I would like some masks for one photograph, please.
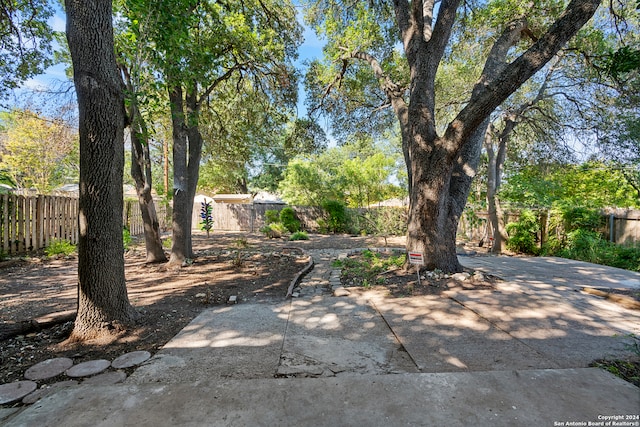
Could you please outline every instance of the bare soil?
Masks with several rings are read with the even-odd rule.
[[[125,353],[138,350],[146,350],[153,354],[206,308],[227,303],[230,296],[235,295],[239,302],[277,303],[285,299],[291,281],[308,263],[308,249],[349,249],[369,247],[404,247],[404,239],[367,237],[310,235],[310,240],[293,242],[280,239],[269,239],[259,234],[215,232],[208,238],[203,234],[194,234],[193,245],[196,256],[192,265],[168,270],[164,264],[145,264],[144,243],[140,242],[125,254],[125,271],[130,302],[141,315],[137,324],[108,342],[100,341],[70,344],[65,341],[72,329],[77,297],[77,257],[48,258],[44,256],[16,259],[0,262],[0,384],[21,380],[26,370],[38,362],[55,357],[70,357],[76,363],[94,359],[112,360]],[[457,286],[473,289],[492,288],[498,278],[486,274],[482,280],[459,282],[443,277],[430,277],[418,283],[415,271],[394,270],[383,272],[384,281],[375,285],[385,287],[390,297],[408,297],[427,294],[436,294]],[[31,328],[15,335],[16,326]],[[353,287],[347,274],[343,279],[345,285]],[[38,384],[52,383],[62,379],[56,377]]]
[[[125,271],[130,302],[141,315],[137,324],[110,342],[99,341],[71,344],[64,343],[73,327],[77,296],[77,260],[75,256],[58,258],[36,257],[13,259],[0,263],[0,384],[23,379],[25,370],[41,361],[56,357],[70,357],[76,363],[94,359],[112,360],[125,353],[138,350],[147,350],[153,354],[207,307],[226,304],[230,296],[236,296],[239,302],[274,303],[285,299],[291,281],[306,266],[309,259],[306,249],[346,249],[384,245],[383,238],[365,237],[310,235],[310,240],[293,242],[280,239],[269,239],[259,234],[215,232],[208,238],[203,234],[193,234],[193,246],[196,257],[190,266],[169,270],[163,264],[145,264],[144,242],[138,242],[125,255]],[[56,382],[61,378],[53,378],[42,383]],[[29,328],[16,336],[15,330]]]

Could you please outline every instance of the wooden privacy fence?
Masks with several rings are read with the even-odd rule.
[[[52,196],[39,195],[31,196],[4,194],[0,196],[0,252],[7,255],[17,255],[39,250],[47,247],[52,241],[63,240],[74,244],[78,244],[78,199],[74,197]],[[123,219],[124,225],[128,227],[131,235],[140,235],[144,233],[144,227],[138,201],[127,200],[124,204]],[[161,230],[166,230],[170,228],[170,210],[164,205],[156,205],[157,214]]]
[[[45,248],[54,240],[65,240],[75,245],[78,241],[78,199],[73,197],[51,196],[28,196],[8,194],[0,194],[0,254],[17,255]],[[266,210],[281,210],[286,205],[278,204],[239,204],[213,203],[214,230],[258,232],[263,225]],[[640,211],[618,209],[603,212],[607,226],[599,231],[611,241],[619,244],[640,245]],[[472,217],[462,216],[458,233],[458,237],[476,240],[488,236],[486,212],[476,212]],[[138,201],[127,200],[124,205],[123,220],[132,235],[142,235],[144,230]],[[324,214],[321,208],[313,207],[293,207],[305,230],[319,231],[318,221]],[[162,204],[155,204],[161,230],[166,231],[171,227],[171,208]],[[200,204],[195,204],[193,211],[193,229],[200,229]],[[507,222],[517,220],[517,213],[505,214]]]
[[[214,202],[212,208],[213,229],[221,231],[238,231],[257,232],[265,225],[265,212],[268,210],[275,210],[279,211],[287,205],[279,203],[264,203],[244,204],[226,203],[222,202],[218,203]],[[298,207],[294,207],[297,217],[301,220],[304,229],[309,230],[316,231],[318,227],[317,219],[322,217],[322,209],[317,207]],[[200,216],[202,205],[199,203],[195,203],[193,209],[192,224],[194,229],[200,229],[200,224],[202,220]]]
[[[0,249],[3,253],[11,255],[19,254],[44,248],[55,240],[66,240],[76,245],[78,239],[78,198],[51,196],[28,196],[8,194],[0,195]]]
[[[144,226],[139,201],[131,200],[125,200],[123,216],[123,225],[128,228],[131,236],[144,235]],[[171,209],[165,204],[158,203],[154,203],[159,225],[160,231],[168,231],[171,227]]]
[[[599,232],[604,238],[611,242],[619,245],[636,246],[640,246],[640,210],[628,209],[606,209],[601,212],[603,225],[595,231]],[[458,237],[473,241],[474,240],[486,239],[492,236],[492,232],[488,224],[488,212],[479,211],[471,211],[469,215],[463,215],[460,221],[458,231]],[[548,236],[544,234],[548,232],[549,211],[545,210],[541,210],[537,212],[542,231],[538,232],[538,240],[540,243],[545,242]],[[504,212],[504,223],[514,222],[518,221],[519,215],[518,211]]]

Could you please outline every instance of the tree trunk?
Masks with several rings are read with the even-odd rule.
[[[502,170],[506,155],[506,148],[507,140],[505,137],[509,135],[511,131],[515,126],[515,122],[507,119],[508,121],[504,131],[498,136],[498,148],[497,153],[494,147],[494,142],[493,138],[494,132],[493,128],[487,133],[484,143],[488,158],[487,183],[487,193],[488,219],[492,232],[490,238],[493,238],[492,249],[493,253],[502,253],[503,249],[503,244],[507,239],[507,235],[503,217],[503,213],[499,202],[498,193],[501,183]]]
[[[93,339],[135,321],[136,314],[128,299],[124,271],[123,240],[123,191],[122,182],[124,163],[124,134],[125,116],[123,90],[114,55],[111,1],[101,0],[88,1],[80,0],[65,0],[67,18],[67,39],[72,57],[79,112],[80,166],[78,270],[79,281],[78,294],[78,312],[70,341]]]
[[[152,183],[150,157],[148,141],[144,143],[140,140],[141,133],[135,130],[138,126],[135,122],[141,118],[133,118],[131,137],[131,149],[132,155],[131,174],[136,184],[136,190],[143,221],[146,253],[146,263],[158,263],[167,261],[162,245],[157,214],[151,191],[152,189]]]
[[[423,253],[425,262],[424,268],[430,270],[439,269],[446,272],[462,271],[456,255],[455,239],[457,224],[453,215],[453,201],[449,197],[450,186],[453,169],[452,162],[437,161],[437,159],[447,155],[443,152],[438,155],[434,155],[420,144],[410,142],[411,150],[410,156],[412,160],[410,173],[412,177],[411,190],[409,197],[409,214],[406,245],[407,251]],[[443,150],[444,142],[440,139],[433,144],[436,149]]]
[[[130,104],[129,113],[131,140],[131,175],[135,183],[137,195],[143,221],[146,253],[146,263],[153,263],[166,262],[167,258],[163,250],[157,215],[152,195],[152,171],[147,128],[138,106],[136,91],[129,72],[126,66],[122,65],[121,69],[125,77],[125,83],[130,96]]]
[[[187,240],[190,236],[190,218],[187,218],[187,210],[185,206],[188,200],[187,189],[187,150],[188,142],[186,128],[182,86],[176,85],[169,88],[169,98],[171,106],[173,145],[173,195],[172,224],[172,243],[170,263],[180,265],[192,256],[191,248]]]
[[[183,264],[187,259],[193,257],[192,244],[192,224],[193,206],[199,174],[199,168],[203,141],[199,130],[198,113],[198,107],[195,88],[187,90],[185,98],[181,86],[175,85],[169,91],[172,113],[173,135],[174,184],[173,203],[173,215],[172,219],[173,231],[172,251],[169,263],[173,265]]]
[[[410,97],[406,137],[403,144],[410,182],[410,206],[408,223],[407,250],[423,252],[427,268],[453,272],[462,270],[455,251],[457,227],[477,165],[482,139],[491,113],[529,78],[544,66],[587,21],[595,13],[600,0],[573,0],[549,30],[521,55],[509,64],[502,59],[526,27],[526,20],[512,21],[494,45],[479,81],[475,86],[469,101],[447,128],[443,136],[438,136],[435,129],[435,93],[434,84],[437,67],[446,47],[455,18],[458,0],[441,2],[437,20],[431,32],[431,21],[426,20],[421,8],[411,8],[408,1],[395,2],[396,17],[401,34],[411,73]]]

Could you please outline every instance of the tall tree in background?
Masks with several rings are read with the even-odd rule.
[[[119,19],[115,38],[116,50],[118,54],[118,65],[122,73],[126,89],[125,102],[127,109],[131,150],[131,164],[130,171],[134,184],[143,221],[146,256],[146,263],[158,263],[167,261],[162,244],[159,222],[154,200],[152,195],[153,185],[151,150],[150,146],[154,131],[146,122],[158,116],[159,99],[164,100],[159,88],[147,66],[151,56],[144,31],[149,27],[145,25],[126,25],[135,22],[135,16],[127,19]],[[126,1],[118,1],[117,5],[120,16],[132,15],[132,11],[128,9]]]
[[[112,23],[112,8],[110,0],[66,0],[67,26],[66,33],[72,59],[79,112],[80,164],[78,271],[79,280],[78,311],[73,331],[70,337],[71,341],[92,339],[134,321],[136,314],[128,299],[124,271],[123,238],[122,232],[124,145],[125,114],[122,82],[115,60]]]
[[[139,18],[131,24],[142,25],[144,16],[151,27],[147,33],[155,56],[152,63],[161,75],[168,94],[173,126],[173,207],[171,264],[181,264],[192,255],[191,235],[193,202],[197,185],[204,141],[200,127],[202,110],[224,82],[233,81],[240,83],[245,79],[251,80],[254,87],[265,92],[268,96],[294,104],[296,91],[296,79],[290,61],[295,56],[301,33],[293,6],[287,0],[233,1],[223,4],[211,1],[184,0],[180,1],[150,0],[128,2]]]
[[[348,7],[340,2],[317,1],[309,14],[311,22],[324,29],[330,43],[325,52],[340,64],[336,78],[327,81],[324,91],[315,89],[316,95],[327,95],[349,85],[351,76],[358,73],[348,70],[356,60],[369,68],[379,85],[378,98],[392,107],[400,126],[409,181],[410,204],[408,226],[407,249],[424,253],[427,268],[448,271],[462,271],[455,252],[457,227],[478,165],[481,147],[490,114],[526,81],[544,66],[591,17],[599,6],[600,0],[572,0],[561,13],[552,7],[548,10],[528,8],[527,13],[550,13],[557,17],[551,26],[536,29],[535,35],[525,16],[513,16],[494,32],[495,41],[489,53],[478,81],[469,92],[467,100],[452,120],[439,128],[436,115],[436,77],[440,63],[449,45],[452,30],[458,16],[459,0],[421,1],[395,0],[392,5],[386,2],[364,2]],[[510,57],[511,48],[529,39],[529,47],[515,58]],[[404,59],[399,59],[394,50],[399,35],[404,51]],[[402,67],[393,67],[387,63],[402,64]]]
[[[60,119],[48,119],[34,112],[26,110],[14,110],[4,113],[0,113],[0,169],[4,169],[18,188],[27,189],[36,188],[39,194],[48,194],[57,186],[64,183],[66,179],[74,180],[78,170],[72,170],[67,165],[77,163],[77,159],[70,158],[77,156],[77,136],[67,123]]]
[[[640,4],[631,1],[615,15],[617,25],[615,36],[621,46],[605,57],[604,64],[595,62],[595,66],[600,69],[604,84],[599,87],[596,96],[605,107],[595,115],[598,142],[601,149],[600,157],[612,167],[620,170],[629,184],[635,189],[636,196],[640,202],[640,119],[640,50]]]

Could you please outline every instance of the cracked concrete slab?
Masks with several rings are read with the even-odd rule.
[[[417,372],[416,366],[401,346],[386,323],[368,303],[356,298],[315,297],[310,299],[292,301],[289,323],[283,346],[283,352],[279,374],[286,375],[296,375],[294,367],[298,367],[300,376],[334,375],[379,374],[405,372]]]
[[[289,313],[290,303],[286,301],[278,305],[264,304],[244,304],[214,308],[204,311],[150,359],[142,365],[127,379],[127,383],[163,382],[167,383],[188,382],[198,382],[216,378],[271,378],[276,374]]]
[[[162,384],[128,384],[99,387],[81,386],[62,390],[44,399],[8,420],[5,427],[30,426],[104,427],[109,426],[267,426],[367,426],[414,425],[437,426],[550,426],[569,421],[584,423],[600,421],[605,416],[638,414],[640,395],[637,388],[596,367],[586,369],[410,374],[301,379],[212,380],[195,385],[188,383]]]
[[[421,372],[448,372],[502,370],[507,369],[543,369],[559,367],[556,363],[523,343],[516,340],[481,317],[445,296],[433,296],[413,297],[409,299],[390,299],[377,297],[372,294],[370,298],[411,356],[416,362]]]

